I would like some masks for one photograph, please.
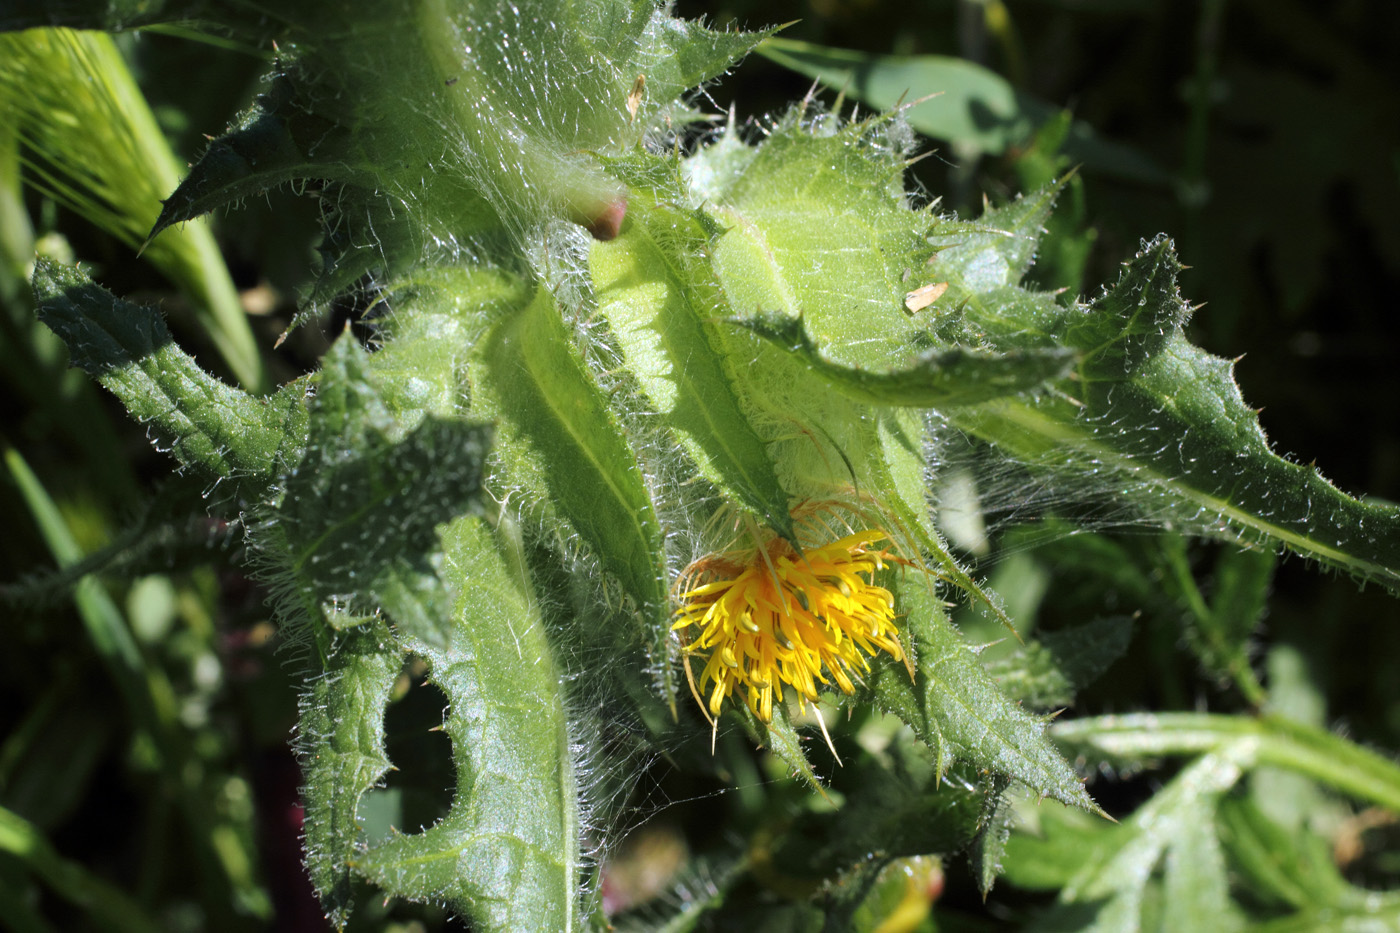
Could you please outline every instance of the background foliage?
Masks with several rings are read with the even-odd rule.
[[[47,255],[81,257],[113,293],[161,299],[179,343],[211,370],[272,386],[310,370],[346,320],[359,329],[374,307],[342,302],[273,351],[313,268],[314,209],[278,190],[215,220],[226,274],[201,240],[182,257],[135,256],[145,230],[104,224],[11,157],[0,170],[6,268],[3,274],[6,481],[0,486],[7,611],[0,758],[0,913],[13,928],[312,928],[319,913],[299,869],[296,765],[287,747],[297,699],[260,591],[223,526],[180,505],[212,490],[170,471],[145,437],[34,322],[24,280],[32,236]],[[1236,373],[1276,447],[1315,461],[1343,489],[1400,499],[1399,376],[1384,360],[1400,326],[1388,311],[1400,276],[1400,92],[1391,55],[1398,15],[1385,4],[1226,3],[1051,2],[949,4],[812,4],[785,13],[769,3],[676,11],[757,26],[801,17],[763,59],[755,55],[711,91],[714,111],[779,112],[811,84],[792,70],[879,67],[823,51],[958,55],[1000,74],[942,72],[989,100],[989,119],[969,127],[926,125],[939,155],[914,168],[925,189],[968,217],[1079,164],[1033,274],[1041,284],[1088,295],[1157,230],[1176,235],[1185,296],[1209,303],[1191,322],[1191,339],[1225,359],[1247,352]],[[984,905],[965,860],[898,863],[896,877],[854,874],[815,903],[865,929],[941,890],[929,923],[952,929],[1010,919],[1053,930],[1108,923],[1193,929],[1181,910],[1233,894],[1253,922],[1298,929],[1394,916],[1395,904],[1354,887],[1393,888],[1395,803],[1362,810],[1305,779],[1341,759],[1363,784],[1373,762],[1307,728],[1344,724],[1351,740],[1385,750],[1400,744],[1394,601],[1383,592],[1285,560],[1128,528],[1111,505],[1072,516],[1102,535],[1014,521],[1055,509],[1057,495],[972,447],[948,455],[981,483],[992,538],[958,537],[1016,619],[1034,618],[1044,655],[1021,650],[968,608],[957,619],[973,642],[1001,640],[981,657],[1011,690],[1022,677],[1045,695],[1023,697],[1041,709],[1071,702],[1033,672],[1104,649],[1106,672],[1073,700],[1073,718],[1151,710],[1151,727],[1128,717],[1056,730],[1063,747],[1100,767],[1090,791],[1120,826],[1048,805],[1015,808],[1022,827],[1007,842],[1004,878]],[[927,761],[881,761],[884,722],[861,714],[833,736],[847,767],[829,768],[830,796],[818,798],[740,735],[723,733],[714,763],[688,762],[682,747],[656,757],[631,797],[614,799],[625,825],[646,824],[618,848],[600,883],[613,908],[655,887],[671,893],[625,920],[647,926],[687,902],[713,906],[709,923],[781,928],[822,921],[799,897],[865,852],[947,852],[940,840],[898,838],[899,816],[974,787],[975,775],[954,775],[935,796],[899,797],[929,783]],[[179,162],[192,160],[251,98],[266,61],[175,35],[126,33],[105,54],[126,56]],[[408,671],[395,688],[385,755],[401,768],[382,795],[383,826],[431,822],[453,777],[437,725],[443,698]],[[107,202],[169,195],[171,156],[152,152],[149,174],[98,180]],[[235,292],[249,312],[256,360],[196,309],[224,307]],[[356,924],[450,924],[436,908],[366,902]],[[1235,735],[1244,721],[1200,714],[1249,712],[1264,703],[1281,717]],[[673,863],[688,899],[636,875]],[[78,584],[83,557],[115,545],[116,560]],[[1061,153],[1051,141],[1062,106],[1074,110]],[[846,849],[802,845],[803,840],[841,840]],[[1099,631],[1077,631],[1085,618],[1104,618]],[[181,80],[194,69],[218,82]]]

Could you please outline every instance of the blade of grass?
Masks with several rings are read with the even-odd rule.
[[[157,933],[162,929],[140,906],[119,889],[76,863],[61,856],[32,824],[5,808],[0,808],[0,850],[15,857],[60,895],[87,912],[95,928],[134,933]],[[15,927],[39,930],[47,929],[39,916],[31,911],[23,911],[20,916],[26,921],[39,921],[40,926],[30,922],[29,927]],[[11,912],[19,902],[9,901],[6,907],[6,926],[17,918]],[[7,893],[0,889],[0,897]]]
[[[180,167],[118,49],[108,35],[55,29],[0,35],[0,107],[19,134],[27,183],[134,248],[142,245],[160,213],[161,201],[179,185]],[[254,337],[214,238],[205,222],[191,222],[167,232],[149,243],[143,254],[186,293],[193,304],[193,323],[206,333],[237,380],[254,393],[267,389],[267,378]]]
[[[88,636],[121,695],[138,737],[149,736],[145,744],[152,769],[169,781],[196,848],[206,902],[227,905],[237,900],[255,913],[271,910],[246,867],[253,855],[218,844],[227,837],[225,821],[216,816],[205,779],[204,765],[179,723],[176,693],[165,672],[145,660],[119,607],[94,576],[85,576],[74,586],[74,600]],[[18,451],[5,446],[2,459],[57,563],[62,567],[77,562],[84,557],[58,507]]]

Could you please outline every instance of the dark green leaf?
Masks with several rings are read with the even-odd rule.
[[[791,720],[791,715],[786,705],[776,705],[772,722],[764,724],[745,706],[738,711],[744,717],[748,731],[755,742],[767,745],[770,751],[787,766],[792,776],[800,779],[818,794],[824,794],[823,781],[815,772],[803,747],[804,739],[796,730]]]
[[[1083,625],[1042,634],[1007,655],[986,663],[986,670],[1009,696],[1033,709],[1050,710],[1071,705],[1078,690],[1091,683],[1127,650],[1133,631],[1133,621],[1126,617],[1111,617],[1092,621]]]
[[[0,807],[0,851],[19,860],[26,869],[43,879],[61,896],[89,914],[93,926],[124,933],[154,933],[161,928],[129,894],[89,871],[85,866],[61,856],[38,829],[20,816]],[[13,910],[27,919],[32,910]],[[7,923],[14,905],[6,902]]]
[[[437,525],[479,508],[489,428],[431,414],[403,436],[367,371],[368,356],[347,331],[327,353],[310,406],[310,436],[305,457],[288,478],[274,525],[288,549],[286,569],[306,611],[338,628],[340,617],[366,617],[381,608],[390,610],[395,622],[417,637],[441,641],[443,620],[421,616],[416,609],[423,601],[411,592],[434,592],[438,584],[430,557],[437,549]]]
[[[899,749],[889,766],[870,756],[858,755],[836,776],[839,787],[848,791],[844,804],[834,811],[810,811],[802,815],[782,836],[771,855],[774,867],[792,880],[816,880],[846,871],[873,856],[894,858],[927,854],[945,854],[960,850],[973,838],[983,806],[983,794],[966,767],[952,774],[940,774],[929,750],[921,746]]]
[[[235,127],[212,143],[172,194],[167,198],[148,239],[153,239],[166,228],[251,197],[257,197],[288,182],[310,179],[372,182],[372,175],[364,166],[356,166],[349,132],[295,104],[292,81],[284,75],[275,80],[268,94]]]
[[[1006,792],[1010,784],[1010,779],[996,775],[989,777],[975,836],[969,849],[969,864],[984,900],[991,890],[997,877],[1002,874],[1006,848],[1014,818],[1012,803]]]

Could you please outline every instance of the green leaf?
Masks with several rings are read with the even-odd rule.
[[[799,817],[776,844],[771,855],[773,868],[790,880],[812,882],[845,871],[877,854],[880,858],[949,853],[962,849],[974,837],[984,798],[966,768],[951,776],[940,774],[929,750],[921,746],[900,749],[888,767],[871,756],[857,755],[836,778],[848,794],[840,809],[809,811]]]
[[[1209,929],[1225,931],[1242,926],[1241,916],[1229,897],[1229,879],[1214,820],[1201,818],[1198,810],[1197,815],[1180,819],[1178,833],[1166,853],[1163,886],[1162,929],[1173,930]]]
[[[508,528],[497,535],[481,520],[465,517],[444,532],[444,574],[455,590],[449,639],[441,647],[410,639],[406,646],[429,661],[432,681],[445,691],[451,704],[443,725],[452,741],[457,783],[452,808],[440,822],[419,834],[396,836],[353,857],[354,869],[392,894],[422,901],[446,901],[472,920],[474,928],[495,931],[573,929],[580,923],[580,834],[576,783],[562,684],[518,547]]]
[[[696,219],[664,205],[647,205],[639,211],[635,209],[620,237],[591,246],[590,263],[599,309],[657,414],[678,433],[703,473],[733,501],[742,503],[790,541],[794,539],[787,493],[779,482],[769,454],[742,411],[720,353],[720,341],[713,331],[727,310],[717,282],[702,259],[707,239]]]
[[[367,362],[386,408],[405,429],[415,426],[425,415],[460,416],[470,411],[470,367],[491,326],[528,305],[533,296],[533,286],[518,276],[492,268],[451,265],[416,269],[412,274],[396,280],[383,298],[394,311],[382,324],[382,342]]]
[[[1077,691],[1091,683],[1127,650],[1134,628],[1132,620],[1126,617],[1107,617],[1070,628],[1045,633],[1008,654],[984,663],[987,671],[1007,695],[1033,709],[1051,710],[1072,704]]]
[[[1121,824],[1108,821],[1080,810],[1058,805],[1049,805],[1022,792],[1012,791],[1017,794],[1014,803],[1015,830],[1007,840],[1002,860],[1004,876],[1009,883],[1032,891],[1058,891],[1089,866],[1103,861],[1105,854],[1117,845],[1119,835],[1126,831]]]
[[[368,374],[369,356],[347,330],[326,355],[310,405],[310,433],[305,456],[287,478],[273,525],[286,549],[284,571],[306,612],[339,629],[345,616],[359,621],[384,608],[403,632],[433,643],[445,640],[445,620],[419,610],[423,594],[435,593],[438,577],[431,560],[438,547],[437,526],[460,515],[479,512],[486,454],[491,428],[430,414],[405,434]]]
[[[642,612],[663,618],[668,603],[661,532],[644,475],[609,399],[595,381],[569,338],[551,292],[541,287],[531,304],[494,332],[486,355],[500,411],[529,443],[542,465],[551,504],[587,543],[605,569],[620,581]]]
[[[1020,195],[1003,205],[985,210],[975,223],[939,224],[932,239],[935,245],[942,247],[936,257],[936,267],[940,275],[947,274],[972,292],[987,291],[1000,286],[1020,285],[1033,263],[1045,232],[1045,226],[1069,177],[1065,176],[1032,192]]]
[[[764,35],[713,31],[675,19],[650,0],[524,0],[508,5],[472,2],[433,5],[412,9],[361,7],[348,28],[338,7],[309,2],[284,5],[272,15],[291,50],[269,95],[226,138],[215,143],[162,216],[162,226],[291,178],[335,179],[328,201],[327,273],[319,292],[328,296],[368,269],[400,271],[424,255],[467,249],[492,254],[532,255],[534,235],[555,218],[571,219],[605,239],[614,234],[626,208],[626,190],[605,172],[600,159],[634,150],[650,132],[681,117],[675,100],[683,91],[723,71]]]
[[[957,58],[933,55],[904,57],[873,55],[859,51],[831,48],[789,39],[771,38],[758,48],[759,54],[883,111],[908,103],[906,118],[919,130],[933,137],[969,144],[977,150],[998,154],[1028,137],[1039,121],[1007,81],[985,67]]]
[[[290,80],[284,76],[275,79],[269,92],[224,135],[214,141],[165,201],[148,238],[154,240],[163,230],[247,198],[259,196],[288,182],[310,179],[373,182],[370,168],[349,161],[356,156],[347,130],[298,106]]]
[[[293,383],[270,398],[255,398],[212,377],[174,343],[158,311],[122,301],[95,284],[81,270],[40,259],[35,266],[33,282],[40,317],[69,347],[72,365],[81,367],[120,399],[134,418],[150,425],[157,446],[170,451],[182,465],[196,468],[208,476],[231,480],[247,494],[254,494],[271,482],[277,471],[297,456],[306,429],[301,387]]]
[[[383,712],[395,679],[403,665],[403,652],[382,622],[369,620],[339,636],[320,674],[311,680],[302,698],[297,740],[305,783],[303,788],[305,847],[308,872],[332,924],[342,930],[353,908],[350,867],[362,847],[362,830],[356,813],[361,796],[382,779],[392,765],[384,751]]]
[[[1097,434],[1144,479],[1161,480],[1167,492],[1218,516],[1225,523],[1278,542],[1298,552],[1354,574],[1400,589],[1400,507],[1358,501],[1342,493],[1313,468],[1285,460],[1271,450],[1253,410],[1246,407],[1232,376],[1233,364],[1206,354],[1177,335],[1132,381],[1117,383],[1089,382],[1085,392]]]
[[[1250,928],[1253,933],[1367,933],[1400,928],[1400,899],[1393,896],[1376,895],[1368,903],[1347,908],[1311,909],[1292,916],[1258,924]]]
[[[94,926],[124,933],[154,933],[162,928],[140,905],[125,892],[89,871],[86,867],[59,854],[32,823],[7,809],[0,807],[0,849],[49,884],[55,892],[89,915]],[[13,910],[18,913],[15,902],[6,902],[7,915]]]
[[[443,568],[454,566],[439,542],[438,527],[479,507],[489,428],[422,411],[406,427],[392,411],[373,375],[372,360],[347,331],[327,352],[309,408],[309,436],[304,457],[283,481],[281,499],[254,533],[263,558],[283,591],[297,598],[283,609],[292,622],[309,615],[324,671],[313,677],[303,701],[299,743],[306,772],[308,860],[316,887],[335,924],[342,927],[350,915],[353,871],[363,860],[364,833],[356,812],[361,798],[391,767],[384,750],[383,715],[393,683],[409,650],[436,662],[434,671],[445,672],[460,659],[454,649],[461,626]],[[469,705],[480,686],[442,674],[449,699]]]
[[[1067,374],[1074,362],[1074,351],[1055,349],[993,353],[960,349],[927,351],[917,356],[910,367],[882,373],[843,365],[825,356],[809,335],[803,318],[776,313],[732,320],[799,358],[826,382],[850,398],[866,403],[927,408],[947,408],[974,404],[1031,390]]]
[[[1053,106],[1016,91],[1008,81],[988,69],[966,60],[936,55],[910,56],[879,55],[772,37],[757,48],[759,54],[883,111],[902,106],[910,124],[924,134],[965,146],[974,153],[1000,154],[1021,143],[1056,112]],[[1065,149],[1076,162],[1104,173],[1159,185],[1169,183],[1171,177],[1147,155],[1098,137],[1087,125],[1075,122]]]
[[[1050,796],[1069,805],[1097,811],[1076,775],[1050,742],[1043,722],[1012,703],[995,685],[935,600],[921,587],[921,581],[910,581],[901,586],[897,604],[906,612],[904,627],[914,659],[915,675],[912,683],[904,667],[888,663],[879,666],[872,683],[875,703],[902,718],[942,761],[953,758],[1022,782],[1041,796]]]
[[[1007,793],[1010,782],[1005,776],[993,775],[987,781],[989,786],[985,795],[976,832],[968,851],[969,865],[984,900],[991,890],[997,877],[1004,871],[1003,863],[1014,817],[1012,802]]]
[[[818,794],[825,795],[823,782],[813,768],[803,747],[803,739],[794,727],[788,707],[783,703],[774,708],[774,717],[769,723],[762,723],[747,706],[738,709],[752,738],[759,743],[766,743],[770,751],[787,766],[792,776],[799,778]],[[818,709],[815,714],[822,715]]]
[[[1355,500],[1332,486],[1316,469],[1285,460],[1271,450],[1253,411],[1246,407],[1232,376],[1233,364],[1206,354],[1177,334],[1131,380],[1085,384],[1087,411],[1061,398],[1003,399],[949,413],[956,426],[994,443],[1021,460],[1087,478],[1113,476],[1115,492],[1155,521],[1170,520],[1197,531],[1272,542],[1357,576],[1400,588],[1400,507]]]
[[[1238,782],[1253,755],[1248,742],[1236,742],[1201,757],[1143,805],[1113,838],[1115,843],[1099,851],[1097,858],[1078,871],[1061,891],[1057,910],[1060,916],[1078,916],[1079,905],[1092,906],[1096,911],[1092,923],[1082,928],[1097,933],[1142,929],[1144,903],[1155,866],[1166,856],[1166,889],[1178,902],[1164,905],[1168,918],[1196,921],[1207,918],[1208,929],[1230,929],[1237,921],[1229,908],[1223,862],[1210,818],[1218,799]]]
[[[1145,243],[1135,258],[1127,264],[1117,283],[1072,320],[1066,334],[1067,342],[1085,352],[1079,371],[1086,380],[1122,381],[1128,379],[1161,351],[1186,322],[1190,311],[1177,290],[1177,273],[1182,269],[1170,238],[1159,236],[1150,243]]]
[[[1250,880],[1249,890],[1258,897],[1305,912],[1325,908],[1355,907],[1374,898],[1374,894],[1347,884],[1338,871],[1328,842],[1304,827],[1289,831],[1270,818],[1249,798],[1228,798],[1221,801],[1218,818],[1221,839],[1233,870]]]
[[[1214,586],[1210,606],[1209,631],[1204,633],[1210,646],[1202,659],[1213,669],[1226,673],[1249,668],[1249,639],[1265,614],[1277,559],[1275,555],[1263,551],[1229,548],[1222,552],[1215,567]]]
[[[1252,669],[1249,640],[1262,616],[1276,558],[1272,553],[1228,547],[1222,550],[1217,562],[1211,603],[1207,604],[1192,574],[1185,542],[1177,538],[1162,539],[1159,549],[1164,558],[1166,587],[1187,610],[1187,641],[1205,668],[1223,682],[1234,682],[1251,705],[1262,706],[1268,698]]]
[[[702,209],[716,233],[710,254],[732,314],[747,317],[766,312],[804,317],[811,335],[832,357],[848,365],[885,369],[908,354],[913,337],[922,330],[905,308],[906,295],[936,281],[926,261],[932,251],[924,236],[934,223],[932,216],[910,211],[902,185],[902,141],[887,121],[868,121],[835,128],[804,125],[802,111],[794,111],[775,127],[737,178],[725,187],[723,200]],[[763,372],[751,377],[761,384]]]

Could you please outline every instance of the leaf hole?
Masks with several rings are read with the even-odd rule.
[[[395,832],[416,833],[434,825],[448,813],[453,802],[455,779],[450,738],[442,728],[449,705],[449,698],[439,687],[429,681],[429,667],[421,657],[410,656],[396,682],[384,715],[386,753],[395,768],[389,772],[383,785],[363,795],[357,811],[371,843],[385,839]]]

